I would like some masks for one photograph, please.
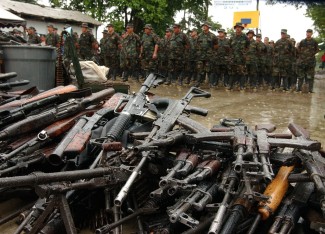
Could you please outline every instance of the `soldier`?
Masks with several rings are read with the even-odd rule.
[[[216,65],[217,77],[216,82],[221,81],[223,78],[223,80],[225,87],[228,83],[229,75],[229,60],[230,46],[230,42],[228,38],[226,38],[226,33],[225,29],[219,29],[218,32],[218,47],[216,53],[215,61]]]
[[[257,65],[258,67],[257,60],[257,44],[253,37],[255,36],[255,34],[253,30],[249,30],[246,34],[249,41],[249,45],[248,49],[246,53],[246,63],[247,75],[249,80],[249,84],[255,91],[257,87]]]
[[[263,61],[264,65],[264,69],[263,72],[264,72],[263,76],[266,83],[271,87],[271,77],[272,71],[273,65],[272,67],[273,57],[273,51],[274,49],[272,45],[271,47],[271,42],[270,42],[268,37],[265,37],[264,39],[264,43],[266,47],[266,51],[264,55]]]
[[[59,43],[59,37],[58,35],[54,33],[54,28],[52,24],[47,25],[48,33],[46,36],[46,45],[50,46],[57,47]]]
[[[100,58],[99,65],[105,65],[104,59],[105,55],[105,44],[107,39],[108,29],[107,31],[106,29],[102,31],[103,36],[100,40],[99,44],[100,52]]]
[[[115,32],[114,25],[112,24],[108,24],[107,27],[107,31],[108,31],[107,35],[107,39],[105,40],[104,51],[104,56],[105,66],[109,67],[109,71],[108,78],[111,78],[113,81],[116,80],[116,76],[119,68],[119,48],[121,45],[121,39],[119,35]]]
[[[182,32],[181,31],[181,25],[177,23],[176,22],[173,26],[173,34],[170,40],[170,51],[168,61],[168,68],[169,70],[167,80],[165,84],[169,85],[170,83],[175,81],[178,77],[179,80],[177,84],[182,85],[183,75],[182,73],[184,69],[184,60],[185,50],[189,48],[190,44],[188,37]]]
[[[232,90],[233,88],[234,83],[238,81],[240,85],[240,89],[244,91],[245,75],[246,71],[245,66],[245,55],[249,45],[249,41],[247,37],[242,31],[245,28],[241,25],[243,24],[239,22],[234,26],[235,32],[235,33],[230,39],[230,65],[231,67],[230,72],[229,85],[226,90]]]
[[[318,44],[314,38],[312,38],[313,31],[311,29],[307,29],[306,34],[306,38],[300,41],[298,48],[299,56],[297,61],[297,65],[298,87],[298,92],[299,90],[300,92],[305,79],[306,84],[308,80],[308,89],[309,93],[313,93],[313,87],[315,71],[316,62],[315,55],[319,50]]]
[[[292,63],[292,70],[291,68],[292,74],[290,76],[289,82],[289,86],[292,91],[296,90],[297,82],[297,66],[298,52],[298,48],[296,46],[296,42],[294,38],[292,38],[290,39],[293,45]]]
[[[186,62],[185,69],[186,73],[185,77],[187,77],[187,79],[185,83],[188,84],[192,81],[194,82],[195,81],[197,77],[196,68],[196,45],[197,41],[198,33],[196,28],[192,28],[194,29],[190,30],[190,38],[189,36],[190,47],[187,51]]]
[[[208,22],[204,22],[202,25],[202,31],[198,36],[196,45],[197,71],[197,82],[195,86],[199,87],[200,85],[204,80],[206,73],[208,76],[210,86],[215,85],[215,74],[211,72],[212,65],[214,54],[215,56],[215,51],[217,48],[218,43],[216,35],[210,32],[210,27],[211,27]]]
[[[137,72],[136,72],[140,50],[141,42],[140,37],[136,34],[134,32],[133,24],[128,24],[126,28],[126,32],[124,37],[122,41],[121,52],[120,51],[121,61],[121,67],[123,71],[123,82],[127,81],[129,75],[133,75],[134,79],[139,80]]]
[[[264,84],[266,84],[265,73],[265,60],[264,60],[266,52],[267,52],[266,45],[261,41],[262,36],[261,34],[257,34],[256,36],[257,52],[257,81],[259,86],[261,86]]]
[[[274,48],[274,57],[273,66],[274,64],[272,75],[272,91],[273,89],[274,91],[276,83],[279,87],[280,86],[282,81],[283,92],[284,91],[288,91],[288,80],[291,73],[292,65],[292,60],[293,48],[294,50],[292,43],[288,40],[287,35],[287,30],[282,28],[281,33],[281,38],[275,43]]]
[[[96,40],[93,35],[88,30],[88,24],[86,23],[82,23],[81,28],[82,28],[81,32],[82,31],[78,40],[78,44],[79,54],[80,59],[85,60],[91,60],[93,56],[93,50],[92,52],[93,46],[93,44],[96,43]]]
[[[42,42],[40,37],[36,34],[36,30],[35,28],[31,26],[31,27],[28,28],[28,39],[27,43],[30,44],[41,44],[41,42]]]
[[[144,28],[144,33],[142,37],[140,51],[140,55],[139,57],[141,60],[142,69],[146,72],[145,76],[148,76],[150,72],[156,72],[157,66],[158,50],[159,38],[156,34],[152,32],[153,28],[152,28],[151,24],[146,24]]]
[[[165,31],[165,36],[159,41],[158,50],[158,67],[159,73],[166,77],[168,76],[168,57],[170,44],[170,40],[172,35],[173,30],[171,28],[167,28]]]

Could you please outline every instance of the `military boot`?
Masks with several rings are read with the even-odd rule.
[[[167,85],[170,85],[171,83],[172,76],[171,72],[168,72],[168,75],[165,83],[163,84]]]
[[[308,87],[309,93],[313,93],[313,89],[314,79],[308,79]]]
[[[124,82],[128,81],[128,72],[126,69],[123,73],[122,78],[123,83]]]
[[[116,74],[117,72],[115,68],[114,69],[110,69],[112,70],[111,75],[112,78],[111,78],[114,82],[116,79]]]
[[[301,92],[302,91],[303,79],[298,79],[298,83],[297,92]]]

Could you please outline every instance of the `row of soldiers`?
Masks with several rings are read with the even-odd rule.
[[[313,32],[310,28],[306,32],[306,38],[302,40],[295,46],[295,41],[289,38],[286,29],[281,29],[281,38],[274,43],[270,43],[266,36],[263,43],[261,34],[255,35],[254,31],[250,30],[245,34],[241,23],[237,23],[234,27],[234,33],[230,38],[226,38],[226,31],[222,29],[218,30],[218,36],[212,33],[208,22],[203,22],[201,34],[197,29],[190,30],[189,36],[182,32],[180,24],[174,24],[172,28],[167,28],[164,37],[160,38],[154,33],[151,25],[146,23],[142,38],[134,32],[132,23],[127,25],[126,32],[119,36],[114,30],[114,25],[108,24],[100,43],[101,55],[105,65],[110,68],[109,77],[114,81],[119,70],[123,71],[122,76],[123,81],[127,81],[129,76],[138,79],[140,73],[139,66],[147,74],[151,72],[159,72],[166,76],[166,85],[176,82],[180,85],[193,82],[195,86],[200,86],[207,76],[210,86],[216,86],[222,79],[228,90],[232,90],[237,83],[242,91],[248,85],[254,89],[261,85],[268,84],[272,90],[278,87],[282,87],[286,91],[292,88],[301,91],[303,83],[308,83],[309,92],[313,92],[314,73],[316,64],[315,55],[319,50],[317,42],[312,37]]]

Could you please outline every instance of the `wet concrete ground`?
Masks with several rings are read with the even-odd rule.
[[[273,92],[266,89],[261,89],[254,92],[250,90],[245,90],[245,92],[233,91],[231,92],[225,91],[224,87],[210,88],[205,84],[200,88],[211,92],[211,99],[199,98],[192,101],[191,105],[209,109],[208,117],[204,117],[192,115],[192,118],[200,122],[204,125],[210,128],[215,124],[218,124],[221,118],[242,118],[252,129],[256,124],[269,123],[274,123],[277,127],[277,132],[281,132],[288,131],[287,127],[289,123],[293,122],[300,125],[305,128],[310,132],[311,139],[320,141],[324,147],[325,143],[325,72],[316,78],[314,88],[315,93],[311,94],[305,93],[289,93],[278,91]],[[155,89],[149,90],[159,96],[173,98],[177,99],[183,97],[189,89],[189,85],[180,87],[176,85],[167,86],[161,85]],[[8,203],[0,203],[0,219],[14,207],[18,208],[22,205],[20,200],[13,200]],[[16,226],[13,221],[0,226],[0,233],[14,233]],[[141,84],[130,80],[130,91],[138,91]],[[81,233],[92,233],[87,231]]]
[[[209,110],[207,117],[203,117],[192,114],[191,117],[209,128],[218,123],[221,118],[240,118],[252,128],[257,124],[273,123],[277,127],[276,131],[281,132],[288,131],[287,126],[292,122],[298,124],[310,131],[311,139],[320,141],[324,146],[325,144],[325,72],[316,76],[314,87],[314,93],[310,94],[305,92],[301,93],[276,91],[271,91],[266,87],[257,91],[247,90],[243,92],[235,91],[226,91],[224,87],[209,88],[209,85],[205,83],[200,88],[210,92],[211,98],[194,98],[190,105],[205,108]],[[183,97],[189,89],[190,85],[179,86],[175,84],[169,86],[163,85],[149,91],[159,96],[163,96],[177,99]],[[136,82],[130,81],[130,90],[135,92],[139,90],[141,84]]]

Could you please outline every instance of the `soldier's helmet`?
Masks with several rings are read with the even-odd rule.
[[[88,26],[89,28],[88,23],[82,23],[81,27],[88,28]]]
[[[144,29],[147,29],[152,30],[153,28],[151,24],[146,24],[144,27]]]
[[[238,26],[239,27],[243,29],[244,29],[244,27],[241,22],[237,22],[234,27],[235,30]]]

